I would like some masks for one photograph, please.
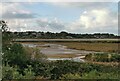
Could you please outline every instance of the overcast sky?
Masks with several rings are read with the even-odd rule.
[[[105,33],[112,33],[117,34],[118,32],[118,4],[115,2],[24,2],[18,3],[4,3],[0,4],[0,10],[2,10],[2,12],[0,12],[0,14],[2,17],[2,19],[6,20],[11,31],[45,31],[56,32],[65,31],[73,33],[98,33],[96,32]]]

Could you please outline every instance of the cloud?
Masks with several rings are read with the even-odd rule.
[[[32,25],[31,21],[32,22],[34,21],[30,19],[7,19],[6,22],[7,20],[7,24],[11,31],[25,31],[25,29],[29,29]]]
[[[18,3],[2,3],[1,5],[0,3],[0,8],[2,11],[0,14],[1,16],[2,14],[2,19],[20,19],[31,18],[35,18],[35,14],[29,11],[22,8],[22,4]]]
[[[71,23],[70,25],[66,26],[66,30],[68,30],[72,32],[74,31],[75,32],[85,32],[83,33],[88,32],[92,33],[97,32],[109,32],[115,30],[114,33],[115,33],[116,30],[116,34],[117,33],[118,23],[117,16],[117,12],[116,14],[106,9],[102,9],[98,10],[96,9],[92,9],[94,10],[85,11],[81,14],[79,19]]]
[[[109,6],[110,4],[111,3],[113,2],[107,2],[108,3],[102,2],[55,2],[51,3],[48,3],[56,6],[66,7],[73,8],[82,8],[87,9],[100,8],[98,9],[102,8],[105,8]]]
[[[38,27],[45,31],[49,31],[58,32],[64,29],[65,27],[64,23],[56,18],[49,19],[47,18],[42,18],[37,20]]]
[[[3,20],[4,19],[14,19],[14,18],[18,19],[31,18],[35,18],[33,14],[22,13],[20,12],[21,13],[15,12],[10,13],[12,12],[10,12],[8,12],[2,15]]]
[[[117,13],[118,9],[118,3],[114,2],[106,2],[102,1],[104,2],[59,2],[47,3],[53,5],[54,5],[54,6],[63,8],[68,9],[72,9],[70,10],[74,9],[77,10],[78,9],[80,11],[84,11],[82,10],[86,11],[85,10],[87,11],[95,9],[100,9],[98,10],[103,9],[107,9],[111,11],[113,10],[114,13],[115,9]]]
[[[46,31],[59,32],[65,29],[64,27],[65,27],[64,23],[63,23],[59,20],[56,18],[49,19],[47,18],[39,18],[37,19],[8,19],[6,20],[9,28],[10,28],[11,31]]]

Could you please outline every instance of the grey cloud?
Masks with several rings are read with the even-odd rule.
[[[32,14],[20,13],[13,14],[12,12],[7,12],[3,14],[2,17],[4,19],[24,19],[28,18],[26,19],[31,18],[35,18],[35,14],[30,13]]]
[[[1,4],[0,5],[1,12],[0,15],[1,15],[3,19],[25,19],[36,18],[34,17],[38,15],[37,14],[30,12],[30,11],[23,8],[22,9],[23,4],[19,3],[3,3]]]
[[[43,29],[47,29],[49,31],[50,30],[59,31],[65,29],[65,27],[64,23],[60,23],[57,19],[56,21],[58,22],[56,22],[53,20],[48,20],[48,19],[45,21],[44,21],[41,19],[40,19],[36,21],[38,25],[39,28]]]
[[[64,24],[57,23],[51,22],[53,23],[49,23],[48,26],[52,28],[57,30],[61,30],[64,29],[65,25],[64,27]]]

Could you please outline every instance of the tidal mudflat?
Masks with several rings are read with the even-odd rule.
[[[35,43],[37,44],[33,43],[23,43],[23,46],[26,46],[34,48],[36,47],[39,48],[39,49],[41,53],[46,55],[48,58],[48,60],[72,60],[80,62],[82,61],[83,63],[85,61],[84,58],[86,54],[101,53],[99,52],[91,51],[83,50],[71,49],[64,45],[56,44],[51,43],[53,44],[50,43],[42,44]]]

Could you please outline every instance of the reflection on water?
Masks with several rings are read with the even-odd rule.
[[[81,57],[75,57],[73,58],[49,58],[47,59],[51,61],[60,60],[71,60],[77,62],[86,62],[82,59],[79,58]]]
[[[43,47],[45,48],[41,48],[40,51],[42,53],[48,55],[53,54],[51,55],[56,54],[74,54],[83,55],[81,56],[92,53],[97,53],[93,51],[76,50],[74,49],[69,49],[65,46],[56,44],[34,44],[30,43],[32,44],[23,44],[23,46],[34,47],[38,47],[36,46]],[[83,58],[82,60],[80,55],[79,57],[69,58],[48,58],[48,60],[71,60],[79,62],[84,62]]]

